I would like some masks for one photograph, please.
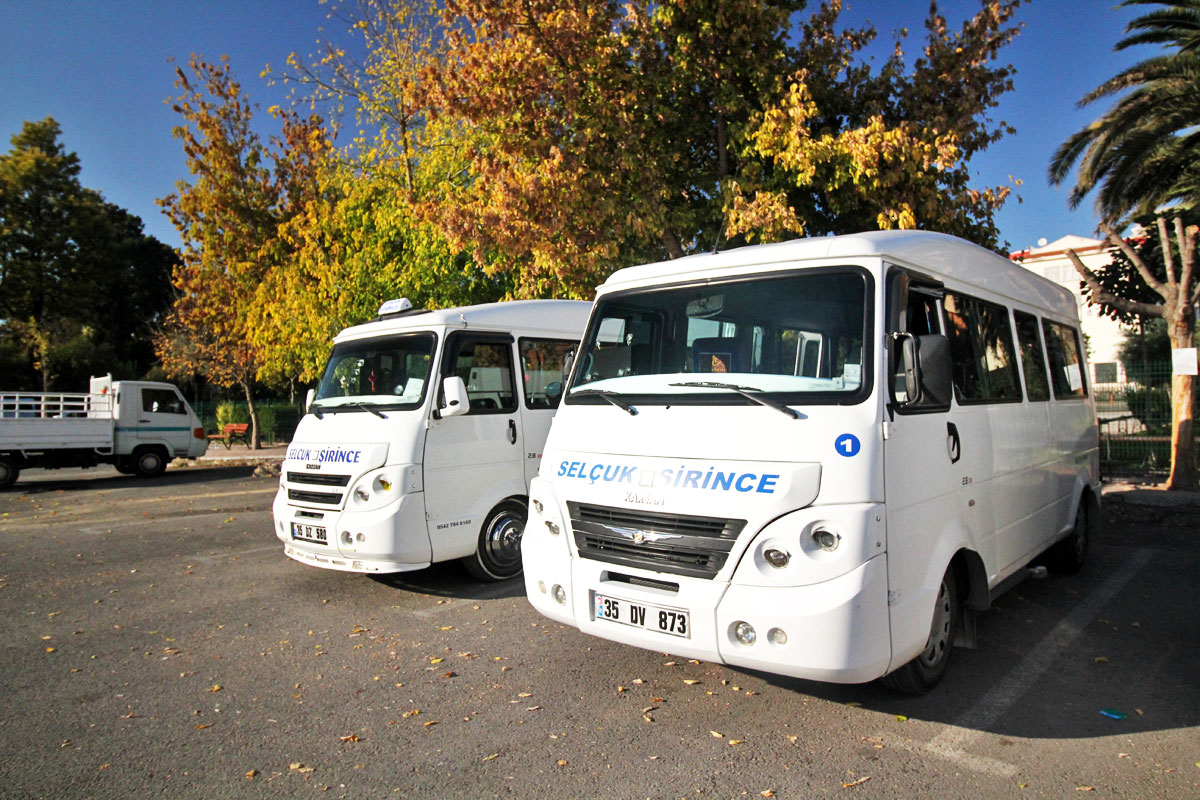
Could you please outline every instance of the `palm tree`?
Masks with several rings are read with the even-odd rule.
[[[1107,112],[1061,145],[1050,163],[1049,182],[1061,185],[1078,161],[1077,181],[1068,198],[1072,209],[1099,186],[1095,207],[1102,218],[1112,224],[1174,202],[1189,206],[1200,200],[1200,95],[1200,0],[1124,0],[1120,6],[1151,5],[1162,6],[1130,22],[1116,50],[1147,44],[1163,46],[1169,51],[1135,64],[1101,84],[1079,102],[1080,108],[1105,97],[1129,91]]]

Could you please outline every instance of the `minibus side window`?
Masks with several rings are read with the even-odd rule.
[[[1031,401],[1044,401],[1049,399],[1050,393],[1038,322],[1035,316],[1024,312],[1014,310],[1014,318],[1016,325],[1017,336],[1025,382],[1026,397]]]
[[[466,385],[471,414],[505,412],[510,413],[516,410],[516,399],[511,358],[511,344],[502,342],[463,340],[448,374],[460,376]]]
[[[1045,320],[1043,324],[1054,394],[1057,399],[1086,397],[1086,388],[1083,379],[1078,333],[1073,327]]]
[[[566,357],[578,348],[578,341],[520,338],[519,347],[526,407],[544,409],[557,408],[563,392],[564,364]]]
[[[1021,391],[1017,374],[1016,361],[1007,309],[1000,305],[957,294],[947,293],[943,302],[953,365],[953,380],[956,394],[960,402],[1013,402],[1021,400]]]

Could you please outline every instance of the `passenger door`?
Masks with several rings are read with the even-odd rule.
[[[442,406],[441,383],[444,378],[457,375],[466,383],[471,410],[465,415],[444,418],[435,412],[429,424],[424,457],[424,484],[428,527],[435,561],[465,555],[472,552],[485,514],[505,497],[525,494],[523,447],[513,360],[513,337],[508,334],[456,332],[447,337],[440,370],[438,407]]]
[[[567,356],[578,349],[578,341],[529,338],[521,337],[518,346],[522,370],[523,399],[522,430],[524,441],[524,470],[526,485],[537,475],[545,443],[557,408],[562,397],[565,380],[564,368]]]
[[[982,443],[963,436],[960,407],[903,412],[890,403],[885,415],[884,463],[886,495],[889,598],[893,648],[893,667],[913,656],[896,651],[927,640],[935,594],[953,550],[946,552],[962,527],[960,495],[963,487],[964,448],[967,461]],[[901,269],[893,268],[887,281],[889,333],[906,333],[915,336],[944,333],[940,311],[941,286],[932,282],[924,285]],[[894,363],[887,366],[885,382],[901,400],[903,382]]]

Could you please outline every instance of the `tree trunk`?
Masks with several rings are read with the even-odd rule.
[[[248,411],[251,422],[251,431],[250,448],[256,450],[261,449],[260,430],[257,411],[254,400],[249,381],[245,381],[241,383],[247,403]]]
[[[1171,470],[1167,485],[1168,490],[1198,490],[1197,462],[1195,442],[1194,405],[1195,376],[1172,373],[1171,395],[1172,407]],[[1195,348],[1195,338],[1191,314],[1185,314],[1183,320],[1169,320],[1169,337],[1173,349]]]

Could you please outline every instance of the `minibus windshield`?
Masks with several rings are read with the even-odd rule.
[[[335,345],[314,398],[313,408],[315,413],[364,412],[377,413],[382,410],[408,410],[417,408],[421,405],[429,378],[436,337],[431,331],[342,342]]]
[[[581,347],[566,401],[570,403],[606,403],[602,394],[638,403],[720,403],[724,404],[857,403],[870,394],[872,280],[870,274],[857,266],[762,274],[727,280],[616,293],[599,298]]]

